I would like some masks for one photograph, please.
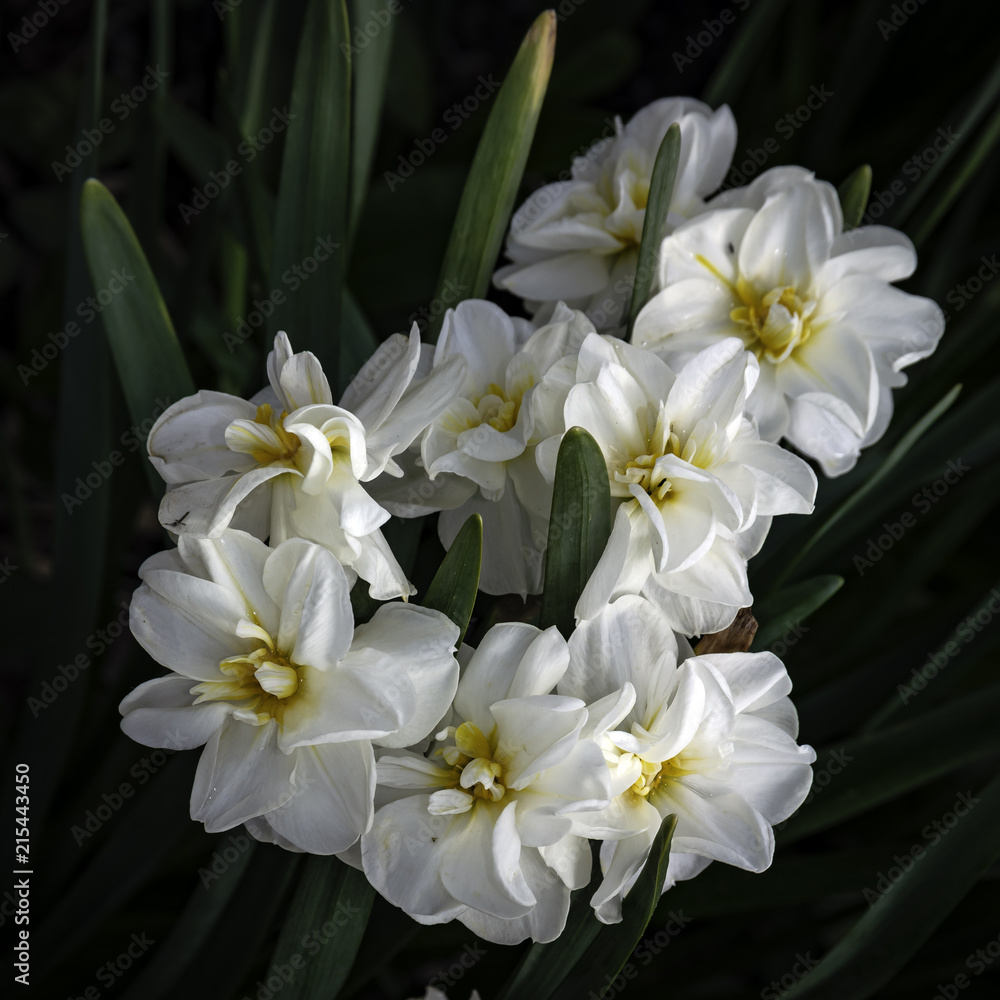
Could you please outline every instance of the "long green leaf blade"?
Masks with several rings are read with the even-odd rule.
[[[310,350],[320,358],[331,384],[337,384],[344,256],[347,239],[348,179],[350,152],[350,59],[340,47],[348,42],[348,24],[344,0],[310,0],[306,13],[295,71],[277,204],[271,279],[273,309],[268,326],[272,334],[285,329],[295,350]]]
[[[445,613],[460,629],[459,644],[464,637],[470,621],[478,589],[482,552],[483,525],[480,514],[472,514],[459,531],[423,598],[422,605]]]
[[[642,938],[659,902],[666,876],[671,841],[676,824],[676,816],[668,815],[663,821],[651,847],[649,856],[638,879],[623,902],[621,923],[601,927],[588,951],[586,960],[571,973],[555,995],[558,1000],[576,1000],[590,995],[591,991],[599,996],[617,976]]]
[[[791,630],[835,595],[844,584],[843,577],[835,575],[821,575],[768,595],[766,601],[756,602],[753,609],[755,616],[762,623],[754,639],[753,650],[765,649]]]
[[[874,995],[908,962],[1000,855],[1000,839],[995,834],[1000,821],[1000,776],[977,797],[970,797],[966,815],[943,837],[923,848],[923,852],[827,955],[805,978],[784,995],[788,1000],[861,1000]]]
[[[193,393],[195,387],[162,298],[145,256],[125,215],[109,191],[98,181],[91,179],[84,186],[81,208],[81,222],[86,256],[95,288],[110,288],[113,295],[103,314],[108,340],[132,418],[139,424],[154,411]]]
[[[648,300],[654,277],[676,178],[680,154],[681,138],[679,125],[675,122],[667,130],[658,150],[651,178],[629,316],[629,332],[634,324],[636,316]]]
[[[462,299],[483,297],[486,293],[515,201],[550,75],[555,48],[556,14],[550,10],[540,14],[529,31],[496,98],[469,172],[442,267],[435,300],[452,304]],[[431,322],[427,341],[434,341],[441,326],[443,313]]]
[[[558,452],[549,527],[541,617],[542,627],[556,625],[567,638],[575,627],[575,606],[607,543],[611,527],[610,494],[606,461],[597,443],[583,428],[573,427],[565,435]]]

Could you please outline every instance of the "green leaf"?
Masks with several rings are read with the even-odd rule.
[[[350,84],[349,33],[344,0],[310,0],[305,17],[294,77],[276,212],[271,287],[281,295],[268,322],[272,334],[285,329],[295,350],[309,350],[318,356],[332,385],[337,385],[342,288],[347,230],[348,176],[350,157]]]
[[[369,39],[365,48],[357,53],[352,65],[354,78],[352,126],[353,130],[350,209],[350,230],[352,234],[357,227],[369,185],[369,176],[377,138],[389,67],[396,17],[390,17],[375,36]],[[370,0],[351,0],[352,25],[363,25],[371,16]]]
[[[483,528],[481,515],[473,513],[460,529],[422,600],[423,606],[437,610],[447,615],[460,629],[459,644],[465,636],[476,599],[481,565]]]
[[[765,649],[779,639],[829,600],[843,586],[844,578],[836,575],[821,575],[769,594],[766,600],[754,603],[752,611],[761,624],[755,637],[752,647],[754,651]]]
[[[583,428],[575,427],[567,431],[558,451],[549,529],[541,610],[541,627],[556,625],[567,639],[575,627],[575,608],[581,592],[603,553],[611,530],[610,491],[606,461],[597,443]]]
[[[134,979],[122,1000],[156,1000],[168,993],[192,961],[201,947],[211,936],[226,906],[240,882],[257,845],[245,832],[240,832],[249,844],[219,876],[212,873],[212,881],[197,886],[167,936],[143,965],[141,973]]]
[[[885,730],[865,734],[818,752],[817,770],[824,770],[824,761],[842,760],[839,770],[826,787],[788,821],[779,838],[779,843],[784,845],[871,809],[966,763],[983,759],[1000,751],[1000,730],[994,724],[1000,705],[1000,687],[996,685]]]
[[[282,994],[283,1000],[333,1000],[346,980],[364,933],[375,893],[363,874],[333,857],[308,856],[272,958],[272,967],[295,969]]]
[[[630,333],[639,312],[648,301],[654,277],[657,271],[660,248],[663,239],[678,168],[681,142],[680,126],[675,122],[667,130],[658,150],[651,178],[632,297],[628,326]]]
[[[842,209],[845,231],[855,228],[861,224],[868,201],[872,178],[872,171],[870,165],[864,164],[851,173],[842,183],[838,189],[838,193]]]
[[[861,1000],[874,995],[911,959],[1000,855],[1000,841],[995,834],[1000,822],[1000,776],[966,807],[966,813],[946,835],[923,848],[923,853],[872,906],[812,971],[782,996],[790,1000]]]
[[[959,384],[955,386],[908,431],[893,448],[877,471],[863,485],[847,498],[804,544],[798,548],[796,554],[788,560],[778,582],[784,581],[806,556],[836,526],[865,502],[903,459],[914,445],[923,438],[940,417],[953,405],[963,387]]]
[[[144,254],[126,217],[110,192],[98,180],[90,179],[84,185],[81,206],[81,222],[86,256],[95,289],[111,288],[112,298],[102,313],[111,350],[132,419],[139,425],[157,409],[161,412],[166,406],[194,393],[195,388],[158,287]],[[154,474],[154,489],[160,488]]]
[[[603,925],[597,920],[590,902],[593,892],[592,886],[574,891],[565,929],[556,940],[545,944],[533,943],[528,949],[496,1000],[520,1000],[529,995],[535,1000],[547,1000],[584,957]]]
[[[539,15],[526,36],[496,97],[467,178],[441,271],[434,301],[453,305],[465,298],[481,298],[486,294],[513,208],[549,79],[555,48],[556,14],[550,10]],[[443,310],[438,309],[425,341],[435,340],[443,320]]]
[[[555,995],[558,1000],[579,1000],[593,992],[599,996],[609,983],[615,979],[642,938],[659,902],[665,880],[672,838],[676,824],[676,816],[668,815],[663,821],[651,847],[649,856],[636,882],[623,901],[622,919],[619,923],[602,927],[586,953],[586,960],[572,971]]]

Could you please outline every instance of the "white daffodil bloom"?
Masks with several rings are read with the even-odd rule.
[[[695,876],[714,859],[756,873],[770,866],[774,847],[773,825],[786,819],[803,803],[812,782],[813,748],[797,745],[798,717],[788,696],[792,684],[782,663],[771,653],[727,653],[692,656],[686,641],[677,641],[656,607],[643,598],[628,596],[609,606],[595,619],[582,623],[570,637],[570,666],[558,685],[559,693],[606,705],[613,701],[624,684],[635,688],[634,704],[607,720],[608,730],[600,737],[611,775],[613,802],[600,816],[581,816],[588,831],[605,823],[605,838],[600,852],[604,879],[591,901],[600,920],[611,924],[620,920],[622,899],[637,879],[664,816],[677,815],[664,891],[678,880]]]
[[[377,809],[373,828],[360,840],[364,872],[378,891],[421,923],[432,924],[458,919],[485,940],[512,945],[529,937],[542,942],[554,940],[564,929],[571,890],[588,884],[592,861],[585,838],[570,835],[575,812],[601,810],[609,801],[610,773],[598,743],[580,736],[589,716],[582,700],[550,693],[568,666],[568,645],[554,627],[543,632],[522,622],[494,625],[476,651],[462,650],[463,669],[450,721],[426,754],[381,753],[378,760],[379,795],[389,799]]]
[[[736,123],[726,105],[713,112],[707,105],[689,98],[667,98],[652,103],[637,113],[624,127],[619,119],[615,138],[598,141],[584,156],[574,159],[571,179],[542,187],[529,197],[512,218],[506,251],[512,263],[497,270],[494,283],[522,297],[539,322],[547,321],[557,300],[586,311],[599,330],[613,330],[625,325],[635,275],[651,176],[658,149],[670,125],[678,122],[681,133],[680,156],[665,232],[702,210],[705,197],[720,187],[736,145]]]
[[[383,604],[368,623],[355,628],[346,572],[329,550],[299,538],[285,541],[274,549],[245,532],[229,529],[213,540],[180,536],[178,548],[157,554],[144,562],[130,609],[130,628],[143,648],[171,673],[140,685],[121,702],[122,730],[133,739],[148,746],[188,749],[204,745],[191,794],[191,816],[213,833],[243,824],[259,840],[315,854],[343,852],[371,827],[375,784],[374,746],[402,748],[427,737],[451,703],[458,682],[457,627],[442,613],[402,603]]]
[[[228,526],[244,529],[276,546],[288,538],[303,537],[323,545],[370,584],[371,597],[383,600],[414,593],[379,529],[390,516],[360,485],[383,473],[396,476],[403,474],[392,457],[403,452],[454,397],[464,379],[464,364],[459,358],[419,378],[420,342],[415,324],[409,338],[397,335],[383,344],[345,393],[341,405],[334,405],[331,390],[318,359],[309,351],[293,354],[287,336],[279,332],[267,363],[270,386],[249,401],[231,395],[203,390],[169,407],[154,425],[147,440],[150,459],[169,487],[158,512],[163,526],[178,533],[215,538]]]
[[[467,364],[467,373],[459,395],[428,427],[420,443],[421,468],[412,463],[409,476],[395,483],[384,478],[372,490],[382,505],[399,516],[410,517],[440,510],[439,536],[447,549],[468,517],[477,512],[483,519],[483,552],[480,588],[489,594],[537,593],[541,590],[543,561],[551,499],[551,485],[539,473],[533,452],[541,437],[536,428],[534,394],[547,370],[558,360],[573,353],[594,328],[584,315],[560,305],[549,324],[536,331],[526,320],[510,318],[501,308],[482,300],[467,300],[446,315],[434,357],[434,370],[454,364],[461,357]]]
[[[731,623],[739,608],[751,604],[745,561],[759,550],[774,514],[811,512],[817,484],[815,475],[803,460],[760,438],[743,411],[756,379],[759,365],[736,338],[719,343],[697,355],[677,374],[649,351],[597,334],[586,337],[577,357],[553,365],[544,388],[557,400],[562,394],[562,429],[580,426],[594,437],[607,462],[614,514],[613,530],[603,555],[582,593],[576,609],[578,619],[594,618],[608,602],[627,594],[643,594],[657,604],[666,624],[687,636],[717,631]],[[557,433],[537,446],[536,455],[541,472],[552,482],[561,435]]]
[[[932,300],[904,293],[890,284],[913,274],[917,256],[907,236],[884,226],[867,226],[845,232],[836,189],[801,168],[787,167],[768,171],[747,188],[728,191],[712,200],[704,213],[681,226],[663,242],[659,259],[658,292],[638,315],[632,340],[677,364],[717,340],[737,335],[760,363],[761,375],[747,406],[765,440],[785,438],[801,451],[817,459],[827,476],[841,475],[853,468],[861,449],[878,440],[888,425],[893,409],[892,390],[906,382],[902,369],[934,352],[945,325],[941,309]]]

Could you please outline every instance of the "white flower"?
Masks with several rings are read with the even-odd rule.
[[[582,700],[550,694],[568,666],[567,644],[554,627],[543,632],[522,622],[493,626],[470,659],[465,646],[459,657],[465,661],[450,724],[426,754],[382,754],[378,761],[379,792],[393,799],[378,809],[372,829],[361,840],[364,871],[378,891],[421,923],[432,924],[457,919],[486,940],[512,945],[525,939],[550,942],[562,932],[568,911],[570,890],[588,884],[591,866],[589,846],[580,836],[569,836],[575,811],[601,809],[609,800],[609,771],[598,743],[580,736],[589,716]]]
[[[945,327],[942,311],[932,300],[904,293],[890,284],[913,274],[917,257],[908,237],[888,227],[872,226],[845,231],[836,189],[798,167],[769,170],[747,188],[728,191],[713,199],[705,213],[678,228],[661,246],[657,293],[636,319],[633,342],[654,350],[674,365],[721,338],[738,336],[760,362],[761,376],[747,406],[765,440],[787,439],[798,449],[818,460],[827,476],[841,475],[853,467],[861,449],[882,437],[892,415],[892,389],[906,383],[902,369],[933,352]]]
[[[569,641],[571,664],[558,686],[559,693],[606,704],[624,684],[633,685],[636,699],[630,709],[609,719],[602,743],[612,778],[613,803],[599,816],[580,817],[591,830],[604,822],[606,838],[600,852],[605,878],[591,901],[600,919],[611,924],[621,919],[621,899],[637,878],[664,816],[677,815],[664,891],[679,879],[695,876],[714,859],[757,873],[770,866],[774,846],[773,825],[786,819],[801,805],[812,783],[813,748],[796,744],[798,717],[788,696],[792,684],[782,663],[771,653],[728,653],[692,656],[685,641],[678,643],[654,606],[642,598],[624,597],[575,630]]]
[[[728,106],[713,112],[707,105],[689,98],[659,99],[638,112],[624,127],[619,120],[615,139],[599,141],[572,165],[572,179],[545,186],[534,192],[513,216],[506,251],[513,263],[498,270],[494,282],[524,299],[539,321],[546,321],[558,299],[586,311],[599,330],[612,330],[626,324],[655,156],[670,124],[678,122],[681,132],[680,159],[665,232],[699,212],[704,198],[720,186],[736,146],[736,125]]]
[[[576,609],[577,618],[593,618],[605,604],[625,594],[643,594],[655,602],[671,627],[687,635],[718,631],[731,623],[739,608],[751,604],[745,561],[759,550],[774,514],[811,512],[817,479],[805,462],[776,445],[761,441],[744,412],[745,400],[757,377],[758,365],[735,338],[716,344],[696,356],[676,375],[652,353],[596,333],[585,338],[577,358],[561,362],[548,374],[556,397],[564,391],[563,420],[565,429],[578,425],[593,435],[607,462],[614,512],[613,528],[605,552],[584,589]],[[559,433],[540,444],[536,452],[539,467],[548,480],[554,479]]]
[[[483,552],[480,588],[489,594],[534,593],[541,591],[543,558],[551,500],[551,486],[539,473],[533,453],[541,438],[536,429],[534,395],[543,376],[556,360],[574,352],[593,327],[583,314],[560,306],[550,323],[537,331],[526,320],[510,318],[502,309],[484,300],[467,300],[446,315],[434,358],[435,371],[463,357],[469,367],[458,397],[428,426],[420,445],[422,469],[412,466],[409,475],[398,483],[382,480],[373,489],[383,506],[401,516],[415,516],[440,509],[439,536],[447,549],[468,517],[477,512],[483,519]]]
[[[149,457],[169,487],[158,512],[163,526],[181,534],[216,537],[230,524],[277,545],[288,538],[303,537],[323,545],[370,584],[370,596],[382,600],[414,593],[379,529],[390,516],[360,485],[383,473],[402,475],[392,456],[402,453],[454,396],[465,375],[460,359],[437,369],[430,377],[414,381],[420,360],[419,336],[415,325],[408,339],[399,334],[383,344],[345,394],[341,406],[333,405],[331,388],[316,357],[310,351],[293,354],[287,336],[279,332],[267,363],[270,386],[249,401],[231,395],[203,390],[172,405],[153,426],[148,439]]]
[[[146,745],[187,749],[204,745],[191,796],[191,815],[213,833],[245,823],[255,838],[320,855],[343,851],[371,826],[375,783],[374,745],[401,748],[427,737],[447,709],[458,684],[457,627],[439,612],[400,603],[383,604],[368,623],[355,628],[345,570],[327,549],[297,538],[272,549],[246,532],[229,529],[213,540],[180,536],[178,548],[151,556],[139,570],[143,582],[132,598],[129,625],[143,648],[171,673],[138,686],[120,705],[124,733]]]

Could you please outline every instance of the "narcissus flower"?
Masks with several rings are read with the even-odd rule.
[[[663,242],[659,259],[658,292],[637,317],[633,340],[676,365],[717,340],[737,335],[760,363],[761,376],[747,406],[765,440],[785,438],[804,453],[817,459],[828,476],[842,475],[853,467],[861,449],[878,440],[888,425],[893,410],[892,389],[906,383],[902,369],[933,352],[945,328],[942,310],[931,300],[905,293],[889,284],[912,275],[918,259],[907,236],[888,227],[872,226],[845,231],[836,189],[799,167],[770,170],[748,187],[725,192],[711,201],[704,213],[681,226]]]
[[[408,339],[398,334],[382,345],[336,406],[319,360],[309,352],[293,354],[286,334],[279,333],[267,363],[270,386],[249,401],[227,394],[203,390],[172,405],[152,427],[147,445],[151,461],[169,486],[158,513],[165,528],[181,534],[216,537],[230,524],[276,544],[299,536],[323,545],[370,584],[371,596],[382,600],[414,593],[379,528],[391,516],[360,485],[383,473],[402,475],[392,456],[400,454],[451,401],[464,380],[465,364],[459,357],[421,379],[419,336],[415,325]]]
[[[720,342],[695,356],[677,375],[654,354],[620,341],[594,334],[585,339],[577,357],[553,366],[545,381],[555,399],[562,393],[562,429],[581,426],[594,437],[606,460],[615,513],[610,541],[576,605],[577,618],[594,618],[608,602],[627,594],[642,594],[654,601],[669,626],[687,635],[718,631],[731,623],[739,608],[751,604],[745,561],[759,550],[774,514],[811,512],[817,484],[815,475],[805,462],[775,444],[761,441],[744,412],[747,397],[757,379],[758,363],[735,338]],[[541,473],[553,481],[561,432],[539,444],[536,454]]]
[[[599,330],[612,330],[626,323],[642,234],[651,175],[657,152],[670,124],[679,123],[681,134],[680,160],[666,224],[667,232],[702,209],[705,198],[719,187],[730,164],[736,142],[736,124],[726,105],[713,112],[707,105],[689,98],[660,99],[641,110],[624,127],[619,119],[615,138],[598,141],[587,153],[574,161],[570,180],[544,186],[533,193],[513,216],[506,251],[512,262],[494,275],[496,284],[525,299],[539,323],[547,321],[558,300],[586,311]]]
[[[604,879],[591,901],[601,921],[612,923],[621,919],[621,900],[637,879],[664,816],[677,815],[665,890],[677,880],[695,876],[714,859],[757,873],[770,866],[774,847],[773,825],[786,819],[801,805],[811,787],[813,748],[797,745],[797,714],[788,696],[792,684],[782,663],[771,653],[727,653],[693,656],[684,640],[677,641],[652,603],[631,595],[614,602],[595,619],[581,624],[569,639],[571,665],[559,683],[559,693],[606,704],[625,684],[635,688],[634,705],[609,720],[601,741],[612,777],[613,802],[602,814],[607,836],[600,850]],[[590,828],[601,825],[598,816],[579,816]]]
[[[429,425],[420,443],[420,467],[411,462],[408,476],[397,482],[383,478],[373,488],[374,495],[393,513],[409,518],[440,509],[439,535],[447,549],[470,514],[479,513],[483,520],[483,552],[480,588],[489,594],[536,593],[541,589],[543,558],[551,500],[551,485],[539,473],[534,453],[538,441],[534,397],[542,378],[555,361],[573,353],[593,327],[583,314],[560,306],[551,322],[536,332],[528,321],[509,317],[501,308],[483,300],[468,300],[447,313],[434,357],[434,372],[463,358],[469,367],[458,397]]]
[[[442,613],[402,603],[383,604],[368,623],[355,629],[346,572],[329,550],[301,539],[288,540],[273,549],[247,533],[228,528],[217,539],[180,538],[178,548],[150,557],[139,570],[143,583],[131,599],[130,627],[143,648],[171,673],[141,685],[120,703],[124,732],[143,745],[187,749],[204,745],[191,796],[191,815],[213,833],[244,823],[255,838],[315,854],[343,852],[372,825],[375,778],[374,746],[403,747],[426,738],[449,707],[458,683],[457,627]]]
[[[588,884],[592,860],[586,840],[570,834],[573,813],[603,809],[609,799],[609,771],[599,744],[581,735],[589,716],[582,700],[550,693],[568,666],[567,644],[554,627],[543,632],[524,623],[494,625],[475,652],[462,647],[463,671],[450,720],[426,754],[383,753],[378,760],[379,795],[389,799],[377,810],[373,827],[360,841],[364,871],[378,891],[421,923],[432,924],[457,919],[488,941],[511,944],[525,940],[552,941],[564,930],[571,890]]]

